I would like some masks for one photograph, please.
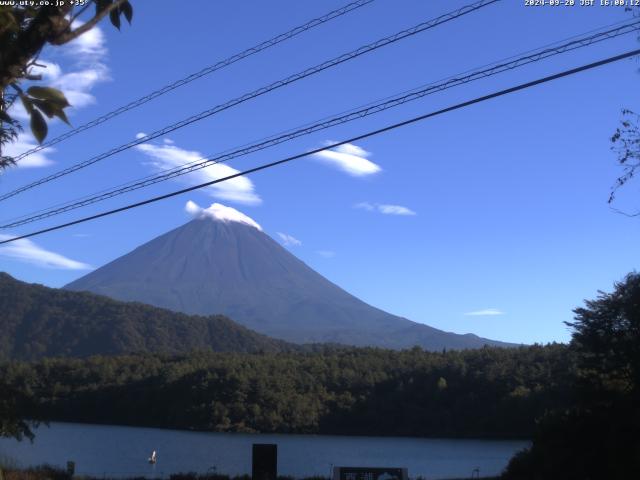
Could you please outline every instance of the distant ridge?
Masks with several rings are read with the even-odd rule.
[[[55,289],[19,281],[0,271],[0,360],[32,360],[48,357],[84,357],[92,355],[114,355],[130,353],[158,353],[177,354],[200,350],[224,352],[276,352],[292,350],[294,346],[282,341],[269,338],[245,328],[222,316],[191,316],[137,303],[125,303],[94,294]]]
[[[397,349],[418,346],[430,350],[476,348],[484,345],[499,346],[513,345],[486,339],[471,334],[463,335],[446,332],[390,314],[365,303],[329,281],[286,250],[265,233],[257,222],[235,209],[218,204],[204,210],[189,201],[186,209],[197,218],[184,225],[158,237],[66,286],[69,290],[88,291],[127,301],[138,301],[189,314],[223,314],[251,329],[270,336],[298,343],[327,342],[361,346],[374,346]]]

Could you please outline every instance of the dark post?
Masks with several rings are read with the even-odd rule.
[[[67,461],[67,465],[66,463],[67,469],[67,474],[69,478],[73,477],[75,473],[75,462],[73,461]]]
[[[252,480],[276,480],[277,476],[277,444],[253,444],[252,453]]]

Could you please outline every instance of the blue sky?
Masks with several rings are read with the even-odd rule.
[[[59,287],[190,219],[184,205],[190,200],[203,207],[217,201],[242,211],[305,262],[337,284],[377,307],[444,330],[518,342],[568,341],[569,333],[563,322],[572,319],[572,310],[638,266],[639,221],[613,212],[607,204],[609,189],[619,173],[609,141],[624,107],[638,110],[638,61],[628,60],[428,120],[343,149],[258,173],[230,185],[208,189],[32,239],[32,243],[0,248],[0,268],[22,280]],[[524,7],[523,2],[507,0],[306,79],[66,177],[2,203],[2,221],[151,174],[159,169],[229,149],[309,122],[630,17],[619,7]],[[181,77],[345,4],[339,1],[197,2],[135,2],[134,23],[118,32],[106,23],[74,44],[43,52],[49,81],[65,90],[74,106],[69,118],[76,126]],[[5,192],[171,123],[375,40],[469,3],[462,1],[377,0],[370,5],[187,86],[61,144],[0,176],[0,192]],[[508,73],[443,92],[399,108],[231,161],[226,168],[243,169],[339,140],[528,80],[638,47],[636,37],[627,36]],[[225,173],[219,169],[168,182],[62,216],[0,234],[15,235],[169,191]],[[630,184],[621,194],[617,206],[631,211],[640,204],[639,184]],[[50,135],[62,134],[69,127],[54,122]],[[13,153],[26,148],[31,140],[25,135]]]

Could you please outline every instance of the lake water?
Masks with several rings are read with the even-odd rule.
[[[256,443],[274,443],[278,445],[278,474],[299,477],[315,475],[329,476],[331,466],[407,467],[411,479],[420,476],[430,479],[445,478],[470,478],[473,469],[479,468],[482,477],[499,474],[514,454],[529,444],[525,441],[426,439],[391,437],[358,437],[303,435],[205,433],[160,429],[63,423],[51,423],[49,427],[42,426],[36,430],[36,438],[33,444],[0,438],[0,459],[9,459],[24,467],[45,464],[65,466],[67,460],[76,461],[76,474],[83,475],[122,477],[140,475],[151,477],[164,477],[177,472],[201,472],[214,471],[231,475],[251,473],[251,444]],[[155,465],[148,464],[147,459],[153,449],[157,451],[158,461]]]

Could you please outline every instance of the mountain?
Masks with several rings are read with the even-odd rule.
[[[223,314],[251,329],[270,336],[297,343],[328,342],[362,346],[377,346],[391,348],[405,348],[417,345],[430,350],[472,348],[488,345],[507,346],[503,343],[485,339],[470,334],[462,335],[446,332],[387,313],[360,300],[329,281],[286,250],[264,232],[258,223],[235,209],[218,204],[203,210],[191,202],[186,206],[197,217],[184,225],[154,239],[106,265],[64,287],[76,291],[88,291],[126,301],[137,301],[189,314]]]
[[[82,357],[96,354],[109,355],[150,352],[174,354],[197,350],[245,352],[276,352],[294,349],[285,342],[269,338],[245,328],[222,316],[192,316],[137,303],[126,303],[93,294],[48,288],[43,286],[21,282],[0,271],[0,360],[32,360],[45,357]]]

